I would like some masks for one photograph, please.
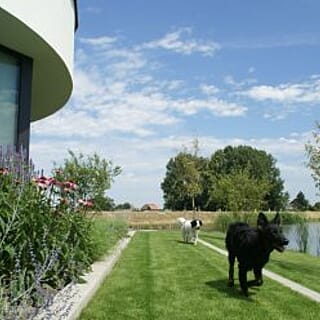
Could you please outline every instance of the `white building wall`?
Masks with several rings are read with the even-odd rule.
[[[74,30],[75,22],[73,2],[72,0],[0,0],[0,7],[8,12],[24,23],[47,42],[51,47],[55,49],[60,56],[64,61],[69,69],[72,70],[73,60],[74,40]]]
[[[31,120],[36,120],[48,116],[63,106],[71,95],[73,85],[72,80],[73,56],[74,50],[75,15],[74,0],[0,0],[0,44],[32,58],[34,66],[33,71]]]

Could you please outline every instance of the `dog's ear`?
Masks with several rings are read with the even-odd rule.
[[[258,228],[265,228],[263,227],[267,226],[268,222],[268,220],[264,213],[262,212],[260,212],[257,219],[257,224]]]
[[[277,212],[275,216],[272,221],[272,223],[280,225],[281,221],[280,214]]]

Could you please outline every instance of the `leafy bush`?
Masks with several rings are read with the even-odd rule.
[[[92,219],[88,218],[85,210],[93,204],[88,200],[79,198],[77,183],[70,181],[65,181],[60,171],[55,172],[53,176],[49,178],[35,173],[32,163],[28,164],[22,156],[11,153],[4,156],[0,154],[0,311],[0,318],[18,318],[17,311],[25,304],[29,306],[36,307],[45,303],[49,293],[58,289],[73,281],[78,281],[85,271],[89,269],[95,255],[95,244],[91,235],[93,226]]]
[[[281,220],[282,224],[292,224],[305,223],[307,219],[306,218],[305,216],[296,212],[282,212],[281,215]]]
[[[95,210],[110,210],[114,208],[114,204],[113,199],[106,197],[105,193],[110,188],[114,178],[121,173],[121,168],[118,166],[114,166],[112,162],[100,157],[96,152],[92,155],[76,154],[72,151],[68,150],[69,157],[65,159],[62,167],[57,168],[56,172],[59,172],[60,177],[66,181],[77,181],[78,193],[83,199],[91,199],[93,203]]]
[[[256,212],[221,212],[214,221],[214,229],[222,232],[226,232],[229,224],[236,221],[240,221],[245,222],[252,226],[256,226],[256,224],[258,213]],[[306,219],[303,215],[296,213],[284,212],[280,213],[281,218],[281,222],[284,226],[284,224],[294,224],[305,223]],[[274,212],[265,213],[270,221],[274,216]]]
[[[221,212],[216,218],[214,221],[214,229],[218,231],[225,232],[226,232],[229,225],[229,224],[234,222],[239,221],[245,222],[252,226],[256,225],[257,217],[257,213],[243,212]]]

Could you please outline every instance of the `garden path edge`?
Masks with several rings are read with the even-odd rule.
[[[58,293],[54,298],[52,304],[42,310],[34,319],[39,320],[49,319],[52,320],[75,320],[79,317],[81,312],[86,306],[104,280],[111,272],[114,266],[120,257],[122,252],[128,245],[135,233],[135,231],[129,231],[127,237],[120,239],[116,245],[112,250],[105,258],[104,260],[98,261],[92,264],[90,272],[83,277],[84,283],[70,284],[60,291]]]

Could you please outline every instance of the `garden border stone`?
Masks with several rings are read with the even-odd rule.
[[[51,304],[40,312],[34,319],[39,320],[49,319],[52,320],[76,320],[104,280],[111,272],[114,266],[121,255],[122,251],[126,248],[136,231],[129,231],[128,236],[118,241],[117,245],[113,249],[110,254],[107,255],[104,260],[95,262],[92,266],[91,272],[88,273],[83,277],[84,283],[80,283],[69,285],[60,291],[58,293],[54,298],[52,304]]]

